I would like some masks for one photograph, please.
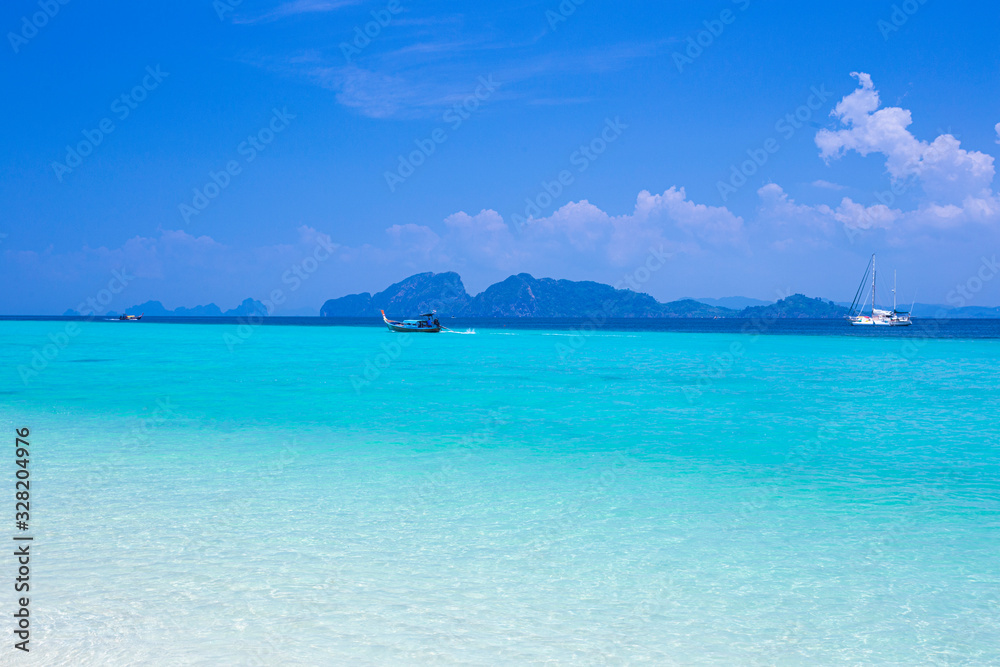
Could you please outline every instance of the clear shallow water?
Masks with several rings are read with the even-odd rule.
[[[875,336],[717,334],[599,329],[581,336],[567,329],[480,329],[477,335],[402,336],[368,327],[334,327],[87,323],[26,385],[17,371],[67,326],[65,321],[0,321],[0,419],[5,429],[29,425],[33,442],[33,664],[790,664],[995,664],[1000,662],[1000,413],[996,393],[1000,339]]]

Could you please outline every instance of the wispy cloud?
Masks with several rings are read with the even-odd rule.
[[[522,38],[504,39],[492,22],[462,14],[422,17],[419,6],[408,5],[376,37],[357,37],[357,25],[346,15],[321,44],[304,45],[302,53],[272,54],[253,63],[288,77],[304,79],[335,92],[338,103],[362,115],[377,118],[412,118],[436,116],[468,96],[478,77],[492,75],[504,84],[502,99],[543,106],[589,103],[591,88],[583,79],[588,75],[620,70],[661,53],[667,44],[662,41],[611,44],[600,47],[557,48],[555,43]],[[244,19],[245,23],[263,22],[311,12],[329,12],[358,3],[358,0],[294,0],[254,19]],[[566,79],[565,87],[553,79]]]
[[[867,76],[859,76],[860,88],[840,101],[837,114],[851,109],[849,126],[834,136],[828,129],[816,134],[822,157],[839,155],[848,150],[892,158],[903,148],[912,148],[920,159],[905,169],[917,169],[914,182],[923,196],[916,208],[905,209],[883,203],[865,204],[843,196],[838,205],[798,203],[775,182],[760,187],[755,215],[746,219],[726,207],[698,203],[677,185],[659,193],[640,191],[630,211],[607,211],[583,199],[569,202],[542,217],[530,218],[520,227],[489,207],[473,214],[461,211],[425,225],[406,220],[387,226],[384,238],[359,245],[334,245],[343,290],[370,289],[373,284],[425,270],[458,270],[471,283],[486,285],[518,271],[611,282],[655,248],[674,255],[675,275],[685,275],[688,283],[661,284],[660,290],[689,289],[691,284],[706,285],[721,268],[756,267],[804,258],[816,275],[836,276],[845,256],[872,245],[898,248],[934,246],[943,258],[955,253],[939,251],[947,243],[962,256],[995,243],[1000,227],[1000,197],[991,188],[993,162],[985,189],[955,205],[932,198],[938,182],[948,181],[963,189],[984,179],[969,175],[969,164],[987,160],[948,141],[944,146],[949,160],[943,163],[928,148],[942,141],[924,142],[909,134],[910,111],[891,107],[888,119],[878,116],[877,93]],[[196,274],[200,302],[210,299],[231,301],[266,292],[269,283],[313,246],[322,233],[300,226],[297,239],[273,246],[232,247],[206,236],[197,237],[180,230],[165,230],[156,238],[133,237],[117,248],[87,248],[67,253],[5,249],[0,254],[0,283],[9,284],[16,276],[31,275],[45,285],[99,283],[112,268],[125,266],[140,279],[133,298],[189,299],[193,288],[188,276]],[[347,78],[339,67],[333,85],[354,96],[343,103],[365,104],[364,113],[389,115],[448,97],[436,86],[355,68]],[[326,285],[314,281],[298,295],[296,306],[316,305],[329,296]],[[843,186],[819,179],[812,186],[834,190]],[[965,226],[976,226],[977,235],[960,234]],[[854,245],[855,235],[865,240]]]
[[[405,118],[437,114],[442,109],[469,94],[468,88],[476,85],[475,78],[465,82],[463,89],[459,83],[449,83],[408,78],[404,75],[390,74],[350,65],[343,67],[324,67],[311,69],[307,75],[317,83],[336,92],[336,100],[344,106],[355,110],[363,115],[374,118]]]
[[[461,41],[441,40],[439,41],[427,41],[417,42],[397,49],[390,55],[394,57],[409,56],[416,54],[431,54],[440,53],[449,55],[475,48],[484,48],[482,44],[478,44],[472,41]]]
[[[275,21],[289,17],[304,14],[325,13],[360,4],[364,0],[295,0],[291,2],[283,3],[273,10],[257,17],[247,18],[234,17],[234,23],[243,24],[249,24]]]
[[[524,54],[487,41],[453,41],[441,40],[418,43],[377,54],[367,54],[356,63],[342,65],[334,58],[319,64],[314,56],[289,58],[269,66],[288,75],[304,77],[335,92],[339,103],[364,115],[375,118],[412,118],[436,115],[469,95],[478,77],[492,74],[505,85],[499,99],[520,99],[524,104],[543,105],[563,105],[584,104],[593,100],[589,95],[552,95],[551,76],[573,77],[580,74],[622,68],[655,52],[655,46],[625,47],[598,52]],[[488,52],[498,52],[497,56],[480,56]],[[534,84],[546,79],[544,87]]]
[[[537,98],[528,100],[528,104],[536,106],[560,106],[581,104],[585,104],[593,101],[594,97],[573,97],[557,98],[552,97],[548,98]]]
[[[462,25],[464,18],[461,14],[453,14],[451,15],[434,16],[418,18],[403,18],[396,21],[397,25],[405,26],[438,27],[444,25]]]
[[[845,189],[845,186],[825,180],[821,179],[817,179],[810,184],[814,187],[832,190],[841,190]]]

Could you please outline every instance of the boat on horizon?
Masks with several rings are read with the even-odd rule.
[[[124,314],[120,316],[117,321],[140,321],[145,313],[142,313],[138,316]]]
[[[381,310],[382,317],[389,330],[395,332],[413,332],[436,333],[441,331],[442,327],[439,321],[435,316],[435,310],[429,313],[421,314],[418,319],[410,319],[399,321],[391,320],[387,318],[383,310]]]
[[[911,326],[910,311],[897,310],[896,295],[895,272],[892,290],[893,305],[892,310],[876,308],[876,268],[875,255],[874,252],[865,273],[859,286],[847,317],[852,326]],[[871,288],[870,293],[865,290],[869,275],[871,276]],[[869,295],[871,300],[869,313],[865,314],[865,309],[869,304]],[[863,293],[865,296],[864,301],[860,301]]]

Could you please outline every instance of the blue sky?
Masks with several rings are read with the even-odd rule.
[[[163,5],[15,0],[0,10],[5,127],[0,162],[0,313],[58,313],[98,294],[124,269],[125,284],[106,307],[115,311],[152,298],[174,307],[214,302],[225,308],[282,289],[287,313],[319,306],[325,299],[357,291],[374,291],[415,272],[456,270],[473,293],[514,272],[615,283],[643,266],[652,249],[671,258],[638,286],[657,297],[744,295],[768,299],[793,291],[849,301],[873,250],[885,269],[897,268],[902,298],[955,304],[955,288],[978,276],[997,250],[1000,205],[993,176],[1000,118],[1000,19],[993,3],[843,2],[821,6],[742,0],[692,3],[498,2],[488,4],[333,0],[181,2]],[[1000,281],[984,280],[964,299],[967,305],[1000,305]]]

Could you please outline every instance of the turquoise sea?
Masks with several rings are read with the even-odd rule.
[[[657,331],[607,325],[476,327],[476,335],[400,335],[377,327],[84,322],[54,321],[0,321],[0,426],[6,434],[4,488],[14,487],[14,428],[31,430],[31,656],[0,648],[3,665],[416,665],[429,664],[1000,665],[1000,341],[987,324],[966,336],[952,326],[950,336],[852,335],[828,325],[766,331],[705,323],[699,331]],[[14,561],[2,560],[2,635],[11,641]],[[6,494],[0,539],[14,536],[13,493]]]

